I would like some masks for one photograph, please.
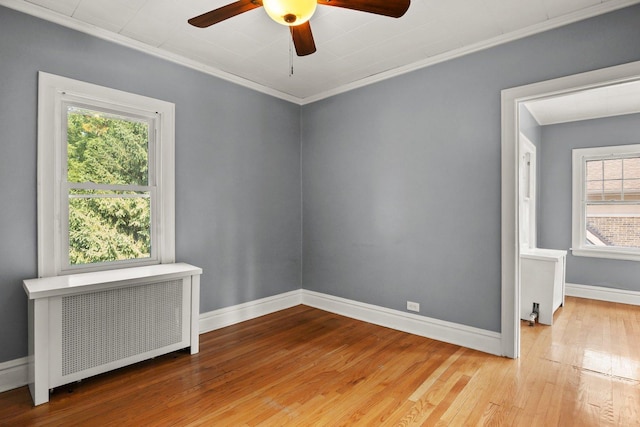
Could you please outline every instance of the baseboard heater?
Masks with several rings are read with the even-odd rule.
[[[176,263],[26,280],[22,283],[29,299],[29,387],[35,406],[47,402],[50,389],[180,349],[190,347],[191,354],[198,353],[199,280],[202,270],[189,264]]]

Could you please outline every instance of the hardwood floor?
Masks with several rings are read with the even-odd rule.
[[[640,307],[567,297],[567,304],[556,313],[554,326],[522,326],[522,357],[518,360],[506,359],[353,320],[305,306],[299,306],[200,336],[201,352],[194,356],[181,351],[54,390],[49,403],[33,408],[26,386],[0,394],[0,425],[181,426],[351,426],[401,425],[452,426],[494,425],[557,426],[640,425]]]

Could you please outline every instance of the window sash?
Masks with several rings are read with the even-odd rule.
[[[62,135],[61,145],[62,151],[62,165],[61,173],[63,182],[67,182],[68,172],[67,146],[68,136],[67,132],[68,122],[67,112],[69,107],[89,110],[136,121],[146,122],[148,126],[148,140],[147,155],[148,167],[147,178],[148,186],[155,186],[157,182],[158,162],[157,154],[158,118],[158,113],[153,113],[146,111],[142,111],[126,106],[98,100],[92,100],[77,95],[64,93],[61,97],[61,113]],[[91,183],[95,185],[101,185],[98,183]]]
[[[61,205],[62,221],[61,225],[62,237],[61,241],[62,271],[67,271],[71,272],[90,268],[109,267],[132,264],[139,265],[154,264],[158,262],[158,246],[157,242],[158,236],[156,216],[157,214],[157,190],[155,187],[143,186],[126,186],[120,185],[116,186],[88,184],[80,185],[72,185],[68,183],[64,183],[62,188],[67,188],[60,193],[67,198]],[[71,243],[70,245],[71,235],[69,227],[70,223],[70,198],[81,199],[108,199],[115,198],[119,199],[134,198],[148,198],[150,201],[150,227],[149,231],[150,235],[150,251],[148,257],[144,257],[110,261],[105,261],[90,263],[72,264],[70,259]],[[121,194],[117,193],[105,194],[96,194],[74,195],[70,191],[74,189],[98,189],[108,191],[122,192],[125,191],[138,193],[136,194]]]
[[[93,268],[132,264],[136,265],[157,263],[158,257],[156,241],[157,237],[157,228],[155,219],[157,215],[156,190],[155,182],[156,172],[155,154],[156,150],[156,118],[147,114],[134,112],[127,108],[123,109],[111,103],[81,100],[76,96],[64,94],[62,98],[61,119],[62,137],[60,146],[62,150],[61,161],[61,189],[60,193],[61,223],[61,269],[64,273]],[[89,182],[83,182],[77,183],[68,181],[68,112],[70,108],[75,108],[99,112],[126,120],[146,122],[148,127],[147,154],[147,181],[150,185],[118,184],[105,184]],[[71,245],[70,222],[70,203],[72,198],[94,198],[99,199],[148,197],[134,194],[74,195],[70,194],[73,189],[90,190],[99,190],[119,192],[129,191],[136,192],[148,192],[150,200],[150,250],[149,257],[135,258],[119,260],[77,264],[72,264],[70,258]]]
[[[626,155],[593,156],[584,158],[584,198],[590,202],[600,201],[604,202],[638,200],[640,199],[640,154],[636,153],[631,153]],[[588,176],[590,171],[596,176],[593,177]],[[590,166],[589,163],[595,163]]]

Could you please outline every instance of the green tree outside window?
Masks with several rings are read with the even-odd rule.
[[[146,258],[151,256],[151,205],[149,185],[149,122],[71,106],[67,110],[67,180],[69,187],[69,263],[73,265]]]

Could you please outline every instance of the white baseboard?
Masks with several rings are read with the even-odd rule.
[[[565,295],[569,296],[619,303],[634,305],[640,305],[640,292],[595,286],[581,285],[579,284],[565,283]]]
[[[249,302],[200,314],[199,329],[201,334],[258,317],[295,306],[301,304],[301,295],[302,289],[293,291]]]
[[[501,334],[499,333],[395,310],[307,290],[298,290],[205,313],[200,315],[200,333],[208,332],[301,304],[327,311],[370,323],[474,349],[492,354],[501,355]]]
[[[501,337],[499,333],[395,310],[307,290],[296,290],[285,293],[201,314],[198,327],[201,334],[302,304],[348,317],[397,330],[501,356]],[[28,362],[26,357],[6,362],[0,363],[0,392],[24,386],[28,383]]]
[[[27,385],[28,381],[28,357],[24,357],[19,359],[11,360],[6,362],[0,363],[0,392],[2,392]]]
[[[311,291],[302,290],[302,304],[370,323],[449,343],[466,347],[496,355],[502,355],[501,333],[481,329],[404,312]]]

